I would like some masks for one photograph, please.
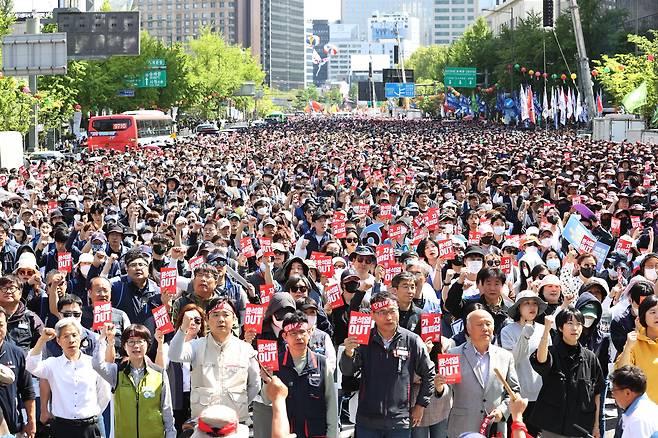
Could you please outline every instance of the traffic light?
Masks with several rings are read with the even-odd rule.
[[[543,0],[543,27],[553,27],[554,23],[553,17],[554,13],[554,0]]]

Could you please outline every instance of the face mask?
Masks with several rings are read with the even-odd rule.
[[[486,236],[481,238],[481,243],[484,245],[490,245],[492,244],[494,239],[493,236]]]
[[[272,319],[272,328],[276,336],[278,337],[279,334],[282,329],[282,321],[278,320],[273,314]]]
[[[309,324],[310,325],[314,327],[316,326],[317,320],[317,315],[307,315],[307,319]]]
[[[489,203],[484,203],[486,204],[481,204],[482,208],[487,211],[491,210],[493,208],[493,204]]]
[[[113,189],[113,183],[106,183],[106,188],[109,190]]]
[[[608,276],[612,279],[616,279],[618,278],[618,274],[616,270],[616,269],[609,268],[607,269],[608,273]],[[646,271],[645,272],[646,274]],[[646,278],[646,275],[645,276]]]
[[[468,272],[472,274],[476,274],[482,269],[483,263],[482,261],[478,260],[472,260],[466,262],[466,267]]]
[[[142,236],[142,240],[145,242],[150,242],[153,236],[153,234],[151,233],[143,233]]]
[[[594,269],[591,267],[581,267],[580,269],[580,273],[583,277],[587,278],[591,278],[594,274]]]
[[[358,289],[358,287],[359,283],[355,281],[350,281],[350,282],[343,284],[343,289],[348,292],[353,293],[355,293]]]
[[[583,324],[585,328],[590,328],[594,323],[596,318],[586,317],[584,319],[584,324]]]
[[[165,245],[157,244],[153,246],[153,252],[158,255],[160,255],[160,256],[166,253],[167,249],[167,248]]]
[[[541,240],[541,243],[544,248],[547,248],[551,247],[551,239],[549,238],[545,238]]]
[[[594,175],[587,175],[587,180],[590,181],[594,181],[595,177]]]
[[[500,236],[504,234],[506,229],[504,226],[494,226],[493,229],[493,231],[496,236]]]
[[[79,214],[75,214],[74,216],[74,220],[76,221],[80,221],[80,216]]]
[[[132,237],[126,237],[125,236],[124,241],[127,245],[132,246],[134,238]]]
[[[658,274],[655,268],[645,268],[644,271],[644,277],[653,282],[654,281],[658,278]]]
[[[557,271],[560,267],[560,260],[558,259],[548,259],[546,262],[547,268],[548,266],[549,271],[553,272]]]
[[[80,266],[80,271],[83,277],[86,278],[91,267],[91,265],[82,265],[84,266]]]
[[[263,216],[267,215],[268,212],[268,208],[266,207],[262,207],[256,210],[256,211],[259,216]]]
[[[450,200],[454,199],[454,197],[452,193],[446,193],[444,196],[446,200]]]
[[[528,246],[527,248],[526,246],[525,252],[529,254],[537,254],[538,252],[538,248],[534,246]]]
[[[443,229],[446,234],[453,234],[454,232],[454,225],[452,224],[445,224],[444,226],[443,224]]]

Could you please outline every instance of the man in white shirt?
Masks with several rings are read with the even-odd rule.
[[[658,405],[649,399],[645,393],[647,383],[645,374],[640,368],[628,365],[620,368],[614,371],[611,376],[612,386],[611,392],[618,406],[624,411],[622,417],[623,438],[649,437],[658,432]]]
[[[91,357],[82,353],[80,349],[82,327],[76,318],[64,318],[57,322],[54,329],[45,328],[37,342],[27,357],[26,369],[35,376],[49,381],[52,393],[52,404],[51,411],[54,417],[51,431],[53,438],[96,438],[101,436],[98,427],[98,418],[109,402],[111,395],[110,386],[93,370]],[[60,356],[42,359],[42,349],[50,339],[56,339],[63,352]]]

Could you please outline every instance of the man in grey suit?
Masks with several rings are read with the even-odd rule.
[[[494,369],[498,369],[514,392],[520,392],[512,354],[506,350],[491,344],[494,332],[494,319],[486,310],[477,310],[470,313],[467,318],[466,328],[469,338],[466,343],[456,348],[449,350],[449,354],[460,354],[461,382],[453,385],[446,385],[443,376],[436,376],[436,392],[438,397],[452,397],[453,405],[449,416],[448,429],[448,436],[455,437],[464,432],[479,432],[486,417],[490,423],[489,427],[502,433],[503,438],[507,436],[505,419],[509,414],[509,397],[502,384],[495,375]]]

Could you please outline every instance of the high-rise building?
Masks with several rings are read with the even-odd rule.
[[[376,12],[384,14],[401,13],[405,13],[420,20],[420,41],[421,45],[428,45],[433,43],[432,27],[433,9],[435,0],[342,0],[341,23],[348,24],[356,24],[359,28],[359,39],[364,41],[367,39],[368,19],[372,14]]]
[[[644,33],[649,29],[658,29],[658,0],[616,0],[616,8],[626,10],[628,14],[626,24],[631,31],[638,34]]]
[[[475,20],[480,11],[479,0],[434,0],[434,4],[433,17],[434,17],[433,40],[433,44],[447,45],[458,39],[464,32]]]
[[[260,60],[261,54],[261,0],[236,0],[236,43],[245,48],[249,48],[252,54],[255,58]]]
[[[284,91],[304,87],[305,65],[305,49],[304,4],[303,0],[261,0],[261,63],[266,73],[266,82],[270,87]]]
[[[525,19],[531,14],[542,14],[543,8],[543,0],[512,0],[502,1],[497,2],[493,9],[483,10],[482,14],[495,35],[498,35],[504,27],[513,28],[518,24],[520,19]],[[557,16],[557,14],[554,9],[554,15]]]
[[[166,44],[185,43],[200,35],[203,29],[207,28],[214,32],[220,33],[229,44],[236,44],[235,1],[185,0],[134,0],[134,5],[141,13],[141,27],[152,36],[161,40]]]

